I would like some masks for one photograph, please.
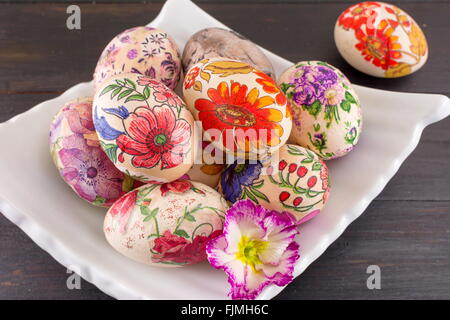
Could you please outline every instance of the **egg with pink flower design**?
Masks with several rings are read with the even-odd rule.
[[[114,37],[103,51],[98,62],[93,76],[94,80],[94,84],[97,89],[103,81],[114,75],[131,72],[153,78],[161,82],[173,90],[176,86],[180,78],[181,66],[181,60],[179,52],[175,42],[167,33],[161,30],[145,26],[141,26],[126,30]]]
[[[201,183],[187,180],[177,180],[166,184],[147,184],[126,194],[111,207],[105,217],[103,229],[107,240],[113,248],[130,259],[149,265],[163,267],[178,267],[197,263],[206,260],[206,252],[205,248],[208,241],[222,234],[224,216],[228,206],[226,202],[217,191]]]
[[[277,82],[289,101],[293,118],[293,128],[288,142],[300,145],[313,151],[325,160],[332,159],[343,156],[351,151],[358,142],[362,127],[362,113],[359,99],[349,80],[341,71],[326,62],[318,61],[303,61],[292,66],[283,72]]]
[[[165,183],[173,181],[184,175],[193,166],[194,125],[194,118],[179,96],[162,83],[148,77],[133,73],[115,75],[102,83],[94,98],[93,115],[95,129],[99,136],[101,146],[118,169],[136,179],[144,182]]]
[[[101,148],[99,140],[94,128],[92,117],[92,97],[85,97],[68,102],[61,108],[52,121],[49,138],[50,149],[52,158],[62,178],[81,198],[95,205],[109,207],[124,194],[140,184],[117,169]]]

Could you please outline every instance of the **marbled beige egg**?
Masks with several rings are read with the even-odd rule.
[[[104,232],[107,240],[113,248],[127,257],[139,262],[155,266],[182,266],[197,263],[206,259],[205,245],[208,241],[222,233],[224,216],[228,204],[218,192],[203,184],[186,180],[179,180],[166,184],[148,184],[136,189],[122,197],[109,209],[104,221]]]
[[[393,78],[405,76],[419,70],[425,63],[428,56],[428,48],[426,39],[421,29],[411,16],[396,6],[387,3],[370,1],[358,3],[347,8],[339,17],[336,23],[334,32],[335,42],[340,53],[349,64],[360,71],[376,77]]]
[[[324,62],[318,61],[302,61],[285,70],[277,82],[285,93],[289,101],[293,117],[293,127],[289,141],[312,150],[325,160],[336,158],[344,155],[351,151],[358,141],[361,133],[362,125],[362,114],[359,99],[350,82],[340,70]]]
[[[207,28],[199,31],[192,35],[187,42],[184,48],[182,56],[182,62],[185,73],[201,60],[220,57],[232,59],[248,63],[257,69],[262,71],[269,76],[274,76],[274,71],[271,63],[258,46],[254,43],[233,31],[220,28]]]
[[[97,89],[102,82],[114,75],[130,72],[148,76],[161,82],[173,90],[176,86],[180,78],[181,66],[181,59],[175,41],[164,31],[149,27],[143,26],[127,29],[115,37],[106,47],[102,53],[97,64],[94,74],[94,84]]]
[[[95,128],[99,136],[102,147],[118,169],[140,181],[164,183],[176,180],[185,174],[193,166],[194,124],[194,119],[182,100],[171,90],[161,83],[151,78],[132,73],[113,76],[105,81],[99,88],[94,99],[93,115]]]
[[[96,206],[110,207],[116,200],[139,184],[139,183],[117,169],[102,149],[92,121],[92,97],[84,97],[70,101],[63,105],[53,119],[50,129],[49,142],[52,159],[62,178],[75,192],[81,198]]]
[[[255,69],[248,64],[239,61],[221,58],[202,60],[188,71],[184,81],[183,92],[186,103],[196,119],[201,121],[205,139],[212,142],[217,148],[240,158],[256,158],[275,151],[283,145],[287,140],[291,131],[292,119],[285,96],[277,86],[274,80],[261,71]]]
[[[327,165],[313,152],[297,145],[287,144],[280,148],[267,163],[236,163],[231,165],[222,173],[219,190],[227,201],[233,203],[241,199],[249,199],[269,209],[281,212],[285,211],[291,214],[298,224],[305,222],[320,213],[328,198],[330,190]]]

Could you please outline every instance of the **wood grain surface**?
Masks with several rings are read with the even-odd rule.
[[[385,189],[368,208],[325,253],[279,295],[277,299],[415,299],[419,298],[450,299],[450,117],[425,129],[419,145]],[[127,28],[148,23],[157,15],[163,3],[99,4],[81,3],[82,30],[71,31],[66,28],[66,3],[0,3],[0,122],[5,121],[43,101],[55,97],[74,84],[90,80],[100,52],[113,36]],[[399,1],[402,8],[412,15],[425,31],[430,49],[430,56],[426,65],[417,73],[401,79],[379,79],[367,76],[353,69],[339,55],[333,42],[333,27],[338,14],[347,7],[349,0],[296,3],[256,3],[233,1],[226,3],[198,3],[201,7],[227,25],[264,47],[292,61],[315,59],[327,61],[341,69],[356,84],[396,91],[450,94],[450,38],[448,14],[450,3],[446,1]],[[83,280],[81,290],[69,290],[66,285],[67,270],[35,244],[17,227],[0,214],[0,299],[110,299],[94,286]],[[381,290],[368,290],[366,268],[374,264],[381,267]],[[2,150],[0,155],[5,156],[8,150]]]

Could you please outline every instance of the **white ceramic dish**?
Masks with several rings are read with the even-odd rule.
[[[0,148],[3,152],[0,163],[0,211],[23,230],[40,246],[62,264],[75,270],[83,277],[111,296],[122,299],[146,298],[151,299],[225,299],[228,288],[224,272],[212,269],[207,263],[184,268],[172,269],[150,267],[136,263],[122,256],[109,246],[104,237],[102,230],[104,210],[93,207],[78,198],[60,178],[51,161],[47,144],[48,127],[52,117],[64,102],[79,96],[85,96],[93,93],[92,83],[81,83],[71,88],[57,98],[44,102],[0,125]],[[363,105],[364,127],[360,142],[354,151],[344,158],[329,162],[333,186],[330,199],[323,213],[300,228],[301,257],[295,269],[295,277],[299,275],[335,241],[352,221],[356,219],[382,190],[398,169],[401,164],[417,145],[423,128],[450,115],[450,99],[441,95],[417,94],[390,92],[355,86]],[[191,34],[202,28],[215,26],[226,27],[187,0],[169,0],[155,20],[150,25],[161,28],[173,36],[181,49]],[[265,50],[278,74],[291,63]],[[258,298],[265,299],[272,298],[284,288],[268,287]]]

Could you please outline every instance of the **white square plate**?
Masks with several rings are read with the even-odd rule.
[[[71,88],[57,98],[44,102],[0,125],[0,149],[2,153],[0,160],[0,211],[23,230],[40,246],[62,264],[70,268],[111,296],[123,299],[139,298],[156,299],[226,299],[228,284],[224,273],[210,267],[206,262],[198,265],[175,269],[149,267],[129,260],[112,249],[105,240],[102,229],[102,223],[105,210],[93,207],[76,197],[58,175],[49,155],[47,140],[50,121],[59,108],[68,100],[93,94],[93,83],[81,83]],[[450,99],[441,95],[399,93],[354,86],[362,102],[364,122],[363,133],[356,149],[344,158],[328,162],[333,185],[329,201],[323,213],[301,227],[301,257],[295,269],[295,277],[299,275],[335,241],[352,221],[356,219],[382,190],[398,169],[401,164],[417,145],[423,128],[450,115]],[[174,37],[179,47],[183,48],[188,38],[195,32],[206,27],[226,27],[188,0],[168,0],[158,17],[149,25],[163,29]],[[292,63],[265,50],[278,74]],[[284,288],[268,286],[258,298],[265,299],[272,298]]]

